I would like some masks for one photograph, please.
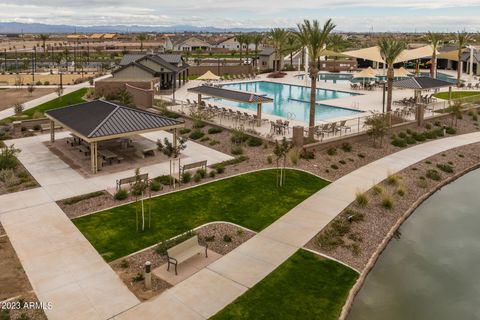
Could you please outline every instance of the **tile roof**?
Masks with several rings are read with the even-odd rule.
[[[107,101],[97,100],[47,111],[45,114],[87,138],[100,138],[115,135],[162,128],[180,124],[183,122],[161,116],[157,114]]]

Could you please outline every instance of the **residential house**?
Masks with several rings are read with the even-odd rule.
[[[173,45],[173,50],[176,51],[183,51],[194,52],[199,50],[204,51],[209,51],[211,47],[211,44],[203,40],[199,39],[195,37],[189,37],[188,39],[182,40],[178,42]]]
[[[271,70],[276,70],[278,65],[280,70],[284,67],[283,58],[277,59],[274,48],[264,48],[259,54],[259,56],[257,68],[262,71]]]
[[[222,40],[214,45],[215,48],[219,48],[224,49],[231,51],[239,51],[240,49],[240,44],[236,39],[235,37],[229,37],[229,38]],[[248,47],[250,51],[256,50],[255,49],[255,45],[250,43]],[[248,45],[244,44],[242,46],[242,50],[246,50],[247,46]],[[262,48],[261,43],[258,49],[261,50]]]

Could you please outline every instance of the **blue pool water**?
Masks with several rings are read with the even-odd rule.
[[[273,103],[264,103],[262,106],[262,112],[268,114],[301,121],[308,122],[309,117],[310,99],[310,88],[301,86],[292,85],[261,81],[254,82],[225,84],[223,88],[257,93],[262,94],[274,99]],[[350,109],[330,106],[318,103],[315,116],[315,121],[324,121],[331,118],[353,115],[361,111]],[[356,94],[346,92],[320,89],[317,89],[317,102],[324,100],[348,97],[356,95]],[[253,110],[256,110],[256,104],[247,104],[214,98],[213,101],[221,104]]]

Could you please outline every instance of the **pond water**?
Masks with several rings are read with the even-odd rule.
[[[400,230],[400,239],[392,240],[380,257],[355,300],[348,320],[373,320],[399,320],[434,319],[438,320],[465,319],[480,319],[480,199],[478,192],[480,185],[480,170],[476,170],[448,185],[425,201],[402,226]]]

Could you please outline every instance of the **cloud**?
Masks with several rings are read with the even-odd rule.
[[[110,25],[114,24],[137,25],[173,25],[186,24],[198,26],[239,27],[292,27],[305,18],[317,18],[321,20],[328,16],[334,19],[339,29],[347,31],[366,31],[372,28],[377,31],[426,30],[455,31],[459,29],[476,30],[480,29],[480,22],[474,14],[480,10],[480,0],[443,0],[429,1],[407,0],[400,1],[356,0],[336,0],[335,2],[323,0],[298,0],[294,1],[280,0],[245,0],[241,1],[231,0],[189,0],[156,2],[149,0],[140,0],[133,2],[125,0],[86,0],[82,1],[64,0],[51,0],[44,2],[29,0],[3,0],[0,4],[0,21],[35,22],[50,24],[93,25]]]

